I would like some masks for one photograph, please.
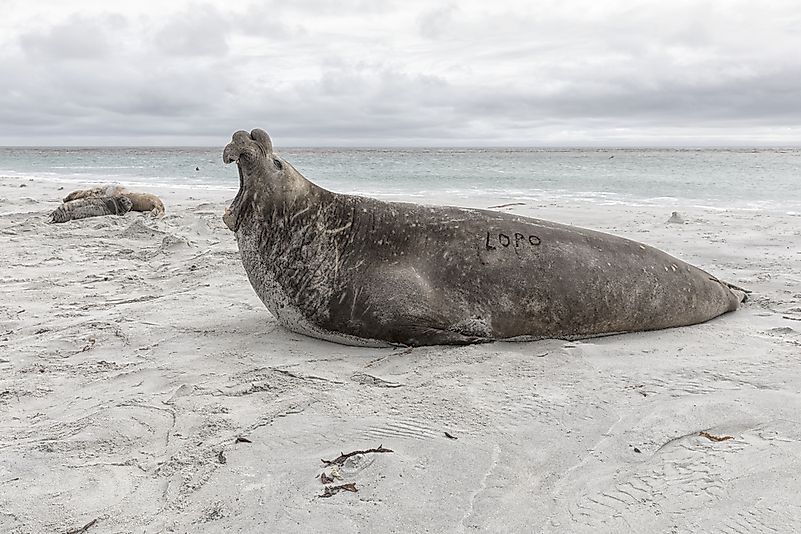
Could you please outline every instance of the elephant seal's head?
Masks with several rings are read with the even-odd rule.
[[[231,143],[226,146],[223,153],[224,164],[236,163],[239,171],[240,188],[230,207],[226,210],[222,220],[230,230],[237,232],[245,217],[249,213],[262,212],[266,209],[280,205],[296,206],[299,199],[313,197],[310,192],[322,190],[304,178],[293,166],[274,154],[270,138],[264,130],[255,129],[250,132],[240,131],[233,134]]]
[[[225,164],[236,163],[238,168],[240,182],[238,192],[231,205],[227,208],[223,217],[223,221],[230,230],[236,232],[240,225],[247,210],[253,209],[253,202],[257,200],[262,192],[268,193],[270,181],[275,170],[281,170],[271,161],[272,153],[272,143],[267,133],[260,129],[254,129],[250,134],[244,131],[238,131],[232,135],[232,140],[225,148],[223,152],[223,160]]]

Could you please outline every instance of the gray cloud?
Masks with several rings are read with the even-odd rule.
[[[452,20],[455,12],[458,8],[451,4],[443,6],[439,6],[429,11],[422,13],[418,18],[419,29],[422,36],[431,39],[436,39],[447,33],[448,27]]]
[[[160,53],[179,56],[224,56],[228,51],[227,37],[230,21],[222,12],[213,6],[201,4],[193,4],[187,9],[171,17],[155,34],[154,40],[158,47]]]
[[[112,41],[107,30],[108,26],[125,24],[125,18],[112,16],[91,18],[78,15],[73,15],[65,21],[44,29],[37,29],[25,32],[19,36],[19,43],[22,50],[33,58],[39,60],[77,59],[90,60],[101,58],[108,56],[112,48]]]
[[[215,142],[239,128],[267,127],[278,140],[294,144],[354,145],[359,144],[612,144],[731,143],[734,136],[746,143],[798,144],[801,125],[801,58],[797,55],[801,40],[795,29],[801,21],[801,9],[790,2],[756,6],[743,2],[686,2],[679,5],[561,2],[516,5],[460,2],[457,7],[429,8],[427,3],[346,2],[334,10],[324,2],[306,0],[302,3],[273,2],[249,5],[190,3],[165,12],[152,9],[114,13],[63,13],[35,27],[23,22],[5,37],[9,45],[0,50],[0,71],[8,74],[0,92],[0,143],[77,142],[108,138],[108,145],[158,140],[169,145]]]

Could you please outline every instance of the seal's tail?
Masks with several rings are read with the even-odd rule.
[[[709,279],[720,284],[722,286],[728,289],[735,298],[737,303],[731,301],[733,308],[730,310],[736,309],[739,304],[744,302],[748,299],[748,295],[751,291],[737,286],[733,284],[723,281],[715,277],[710,275]]]
[[[724,282],[725,285],[737,296],[740,303],[744,302],[748,300],[748,295],[753,292],[730,283]]]

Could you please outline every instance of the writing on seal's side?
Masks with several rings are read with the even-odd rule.
[[[487,250],[495,250],[499,247],[506,248],[513,246],[514,248],[525,247],[539,247],[542,241],[538,236],[532,234],[526,235],[518,232],[508,235],[501,232],[492,232],[488,231],[486,234],[486,240],[485,244]]]

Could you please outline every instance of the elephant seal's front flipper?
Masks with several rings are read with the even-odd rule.
[[[222,154],[225,163],[236,163],[241,187],[222,220],[235,233],[243,264],[253,289],[278,321],[288,329],[326,340],[355,345],[401,344],[406,345],[461,344],[498,340],[573,339],[691,325],[736,309],[745,294],[705,272],[655,248],[613,235],[503,212],[391,202],[330,192],[305,179],[293,166],[275,153],[268,135],[262,130],[236,132]]]
[[[124,197],[109,196],[105,197],[90,197],[73,200],[64,203],[50,214],[50,223],[62,223],[73,220],[106,215],[123,215],[132,209],[132,201]]]

